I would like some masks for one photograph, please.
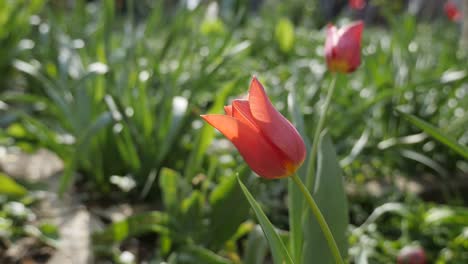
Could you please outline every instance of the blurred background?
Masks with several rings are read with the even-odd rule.
[[[365,23],[362,50],[362,64],[356,72],[338,78],[336,91],[328,113],[327,128],[334,142],[346,185],[350,215],[348,260],[352,263],[395,263],[403,248],[424,252],[426,263],[468,263],[468,46],[468,1],[419,0],[369,1],[324,0],[308,1],[250,0],[188,1],[112,0],[1,0],[0,10],[0,263],[272,263],[265,239],[237,184],[236,173],[242,178],[286,240],[288,235],[287,180],[266,181],[253,175],[229,142],[199,118],[202,113],[222,113],[223,105],[246,94],[251,76],[255,74],[265,86],[275,106],[289,119],[298,113],[304,120],[304,130],[311,139],[330,79],[324,59],[325,26],[329,23],[341,25],[361,18]],[[436,139],[398,114],[397,109],[414,115],[432,125],[442,135]],[[447,138],[459,144],[447,146]]]

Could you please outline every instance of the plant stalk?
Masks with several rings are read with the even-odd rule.
[[[327,111],[329,107],[331,100],[332,96],[334,92],[337,76],[336,72],[332,74],[332,79],[328,88],[328,91],[326,99],[314,134],[313,141],[308,164],[307,172],[306,185],[309,190],[313,190],[313,185],[315,177],[315,162],[317,155],[317,151],[319,138],[325,122]]]

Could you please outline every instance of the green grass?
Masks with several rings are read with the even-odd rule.
[[[0,91],[0,144],[18,146],[28,151],[43,147],[52,150],[64,160],[66,168],[61,178],[61,193],[76,185],[94,201],[143,201],[164,206],[162,214],[182,219],[180,223],[170,223],[157,230],[141,227],[146,232],[163,234],[158,250],[161,259],[182,259],[188,255],[196,261],[202,260],[228,264],[243,253],[235,242],[253,228],[244,222],[243,213],[230,221],[228,229],[218,222],[228,214],[220,203],[237,204],[239,191],[231,191],[234,172],[242,171],[242,161],[232,149],[224,147],[218,133],[202,123],[199,115],[205,113],[222,113],[222,106],[246,93],[250,76],[255,73],[265,86],[276,107],[294,121],[303,120],[300,130],[312,137],[330,78],[323,59],[324,22],[315,6],[310,6],[302,10],[295,4],[288,7],[275,3],[267,4],[255,15],[243,3],[220,5],[219,16],[209,17],[209,4],[203,4],[191,11],[181,4],[163,6],[163,1],[148,2],[126,1],[126,9],[122,10],[111,0],[105,0],[87,4],[80,0],[71,11],[50,2],[43,6],[42,0],[29,5],[22,1],[4,1],[0,14],[7,22],[0,21],[0,72],[2,76]],[[366,25],[362,47],[363,63],[355,73],[338,78],[326,125],[335,145],[347,182],[361,184],[371,179],[391,178],[399,173],[413,179],[428,172],[440,180],[468,173],[468,162],[454,151],[424,134],[394,110],[398,109],[423,119],[451,137],[451,143],[467,146],[468,64],[456,51],[458,34],[457,26],[441,19],[430,22],[419,22],[412,15],[399,13],[386,17],[387,27]],[[288,228],[286,217],[275,209],[284,209],[284,184],[275,182],[255,184],[246,180],[258,196],[275,225]],[[394,258],[396,248],[417,237],[408,236],[388,251],[380,244],[376,247],[377,260]],[[459,252],[461,233],[452,233],[445,241],[449,248]],[[224,235],[221,239],[209,238],[207,221],[215,223],[213,227]],[[168,174],[179,179],[179,198],[167,192],[175,187]],[[114,179],[129,179],[136,184],[128,190]],[[443,246],[431,246],[433,260],[440,257]],[[450,204],[460,203],[455,192],[450,192],[445,201]],[[32,48],[23,49],[18,45],[24,38],[35,44]],[[392,230],[400,229],[400,224],[390,220],[386,225]],[[386,232],[373,237],[381,243],[387,239]],[[252,263],[262,263],[264,255],[255,262],[251,252],[246,252]],[[374,208],[382,201],[365,201]],[[125,236],[134,236],[141,233],[128,230]],[[317,18],[303,15],[309,11],[317,14]],[[225,197],[220,194],[220,189],[229,190]],[[436,236],[424,228],[427,237]],[[119,246],[121,238],[112,241]],[[367,208],[365,214],[370,214],[372,209]]]

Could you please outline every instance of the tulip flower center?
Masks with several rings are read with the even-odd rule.
[[[350,71],[349,63],[348,62],[344,60],[333,59],[329,61],[329,67],[330,71],[335,72],[337,72],[346,73]]]
[[[286,176],[290,176],[295,173],[297,169],[300,165],[299,166],[287,161],[284,164],[285,170],[286,168],[286,174],[287,172]]]

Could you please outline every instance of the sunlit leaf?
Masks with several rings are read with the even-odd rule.
[[[21,196],[26,195],[27,191],[24,187],[17,183],[11,178],[5,174],[1,173],[0,174],[0,194],[11,196]]]
[[[177,205],[179,201],[178,183],[181,178],[179,174],[175,171],[167,168],[163,168],[160,173],[159,178],[159,183],[162,194],[162,200],[164,204],[166,210],[170,212],[175,212],[177,208]]]

